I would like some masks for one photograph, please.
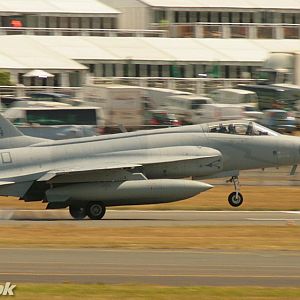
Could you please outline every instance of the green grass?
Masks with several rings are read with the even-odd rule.
[[[104,285],[100,284],[96,285],[69,284],[22,284],[18,285],[15,291],[16,299],[29,300],[35,299],[46,300],[66,299],[70,300],[81,299],[89,299],[93,300],[98,299],[104,300],[106,299],[113,300],[118,299],[127,300],[138,300],[142,299],[157,300],[182,300],[189,299],[222,300],[232,299],[235,300],[262,300],[266,299],[270,300],[285,299],[291,300],[300,299],[300,288],[275,288],[253,287],[171,287],[144,285]]]

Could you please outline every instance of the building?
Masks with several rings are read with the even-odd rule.
[[[14,36],[0,36],[1,51],[0,54],[0,69],[3,70],[9,71],[11,76],[11,80],[13,84],[38,85],[63,86],[67,87],[72,86],[76,87],[81,86],[85,82],[87,70],[88,68],[72,59],[58,53],[54,50],[39,43],[27,36],[16,35]],[[23,75],[33,70],[42,70],[54,75],[54,77],[41,79],[32,77],[28,78]]]
[[[294,25],[300,24],[300,1],[288,0],[283,1],[279,0],[268,1],[262,0],[229,0],[225,1],[215,0],[176,0],[172,1],[168,0],[100,0],[103,2],[123,12],[119,17],[119,28],[149,29],[168,29],[170,37],[203,37],[214,38],[225,37],[268,38],[300,38],[299,27]]]
[[[1,49],[0,60],[0,68],[10,71],[16,83],[23,83],[23,75],[31,69],[41,69],[56,75],[59,85],[77,86],[84,81],[88,71],[90,76],[99,77],[165,77],[196,78],[201,74],[205,74],[209,77],[232,78],[253,77],[257,68],[261,67],[269,52],[274,51],[291,51],[300,48],[300,40],[273,40],[229,39],[202,39],[192,38],[188,39],[168,38],[122,37],[61,36],[27,36],[18,35],[14,36],[0,36]]]
[[[57,1],[51,0],[25,0],[21,1],[17,0],[0,0],[0,27],[12,27],[17,29],[21,27],[42,28],[68,28],[101,29],[113,29],[118,27],[117,19],[120,12],[97,0],[61,0]]]

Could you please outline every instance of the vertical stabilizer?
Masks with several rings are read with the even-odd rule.
[[[23,136],[23,135],[11,122],[4,118],[2,114],[0,114],[0,138],[8,138],[12,137]]]
[[[45,139],[32,137],[23,135],[23,133],[14,126],[10,121],[5,118],[4,118],[2,114],[0,114],[0,149],[16,148],[29,146],[38,143],[48,141]]]

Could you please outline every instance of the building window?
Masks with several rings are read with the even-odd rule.
[[[175,11],[175,23],[179,23],[179,12],[177,11]]]
[[[239,14],[239,23],[243,23],[243,14],[241,11]]]
[[[114,18],[110,18],[110,29],[116,29],[115,24],[116,24],[115,21],[117,19]]]
[[[128,77],[129,71],[128,73],[129,69],[128,64],[123,64],[123,75],[124,77]]]
[[[155,23],[159,23],[163,20],[166,20],[166,11],[162,10],[154,10],[154,21]]]
[[[218,17],[218,22],[221,23],[222,23],[222,13],[220,12],[217,13]]]
[[[22,20],[15,18],[14,18],[10,20],[10,27],[19,28],[19,27],[23,27],[23,23]]]
[[[230,68],[227,64],[225,67],[225,78],[230,78]]]
[[[147,65],[147,77],[151,77],[152,76],[151,69],[151,65]]]
[[[95,65],[94,64],[90,64],[88,65],[89,71],[89,73],[93,74],[94,76],[95,72]]]
[[[211,12],[207,12],[207,22],[212,22],[212,13]]]
[[[135,75],[136,77],[140,77],[140,65],[138,64],[133,65],[135,66]]]
[[[185,18],[185,22],[190,23],[191,22],[190,18],[191,20],[190,16],[190,12],[187,11],[186,14]]]

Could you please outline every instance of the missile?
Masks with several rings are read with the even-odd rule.
[[[46,201],[50,204],[59,204],[59,202],[78,202],[101,201],[107,206],[127,205],[150,204],[164,203],[177,201],[187,199],[212,188],[213,186],[205,183],[191,180],[171,179],[154,179],[152,180],[137,180],[118,182],[93,182],[77,184],[71,184],[50,189],[46,193]]]

